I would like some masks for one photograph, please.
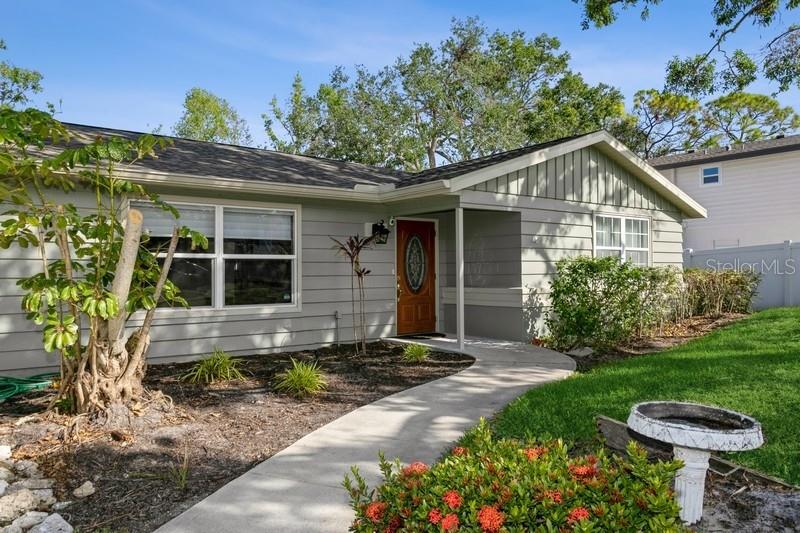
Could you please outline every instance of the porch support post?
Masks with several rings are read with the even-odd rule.
[[[457,335],[458,349],[463,351],[464,347],[465,328],[464,325],[464,270],[464,248],[463,207],[455,207],[455,229],[456,263],[456,302],[457,324]]]

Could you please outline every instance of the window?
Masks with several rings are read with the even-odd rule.
[[[720,179],[720,167],[708,167],[701,170],[701,179],[703,185],[715,184],[719,183]]]
[[[290,209],[272,209],[226,206],[211,206],[174,203],[181,215],[177,222],[172,215],[149,203],[133,201],[132,205],[143,212],[145,231],[150,235],[149,246],[162,259],[166,254],[166,246],[176,224],[185,225],[202,232],[209,238],[209,250],[191,250],[191,242],[179,242],[169,275],[192,307],[217,307],[296,304],[297,261],[295,236],[296,212]]]
[[[644,266],[649,265],[649,219],[608,216],[595,216],[595,257],[606,257],[611,256],[618,257],[622,260],[628,260],[637,265]]]

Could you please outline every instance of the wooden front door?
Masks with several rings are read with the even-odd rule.
[[[436,288],[435,225],[433,221],[398,220],[396,233],[397,243],[397,335],[432,333],[436,331]]]

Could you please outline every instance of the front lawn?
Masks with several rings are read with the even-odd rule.
[[[594,419],[600,414],[625,421],[633,403],[650,400],[677,400],[713,404],[750,414],[761,422],[767,442],[761,449],[732,455],[730,459],[800,485],[800,308],[781,308],[759,312],[736,323],[656,355],[644,356],[598,367],[589,372],[531,390],[507,406],[495,419],[494,432],[503,437],[523,437],[528,433],[533,435],[559,437],[580,443],[591,440],[596,434]]]

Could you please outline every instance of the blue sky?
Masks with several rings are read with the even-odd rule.
[[[706,48],[711,21],[706,3],[699,9],[697,0],[672,0],[654,8],[655,18],[643,23],[634,11],[626,12],[616,25],[600,30],[580,30],[580,6],[568,0],[540,0],[517,2],[438,1],[353,2],[261,1],[190,1],[122,0],[75,3],[55,0],[17,1],[6,2],[0,34],[10,48],[0,57],[19,65],[43,72],[45,91],[37,101],[62,101],[60,120],[143,131],[148,131],[162,123],[167,132],[180,115],[184,93],[193,86],[201,86],[227,99],[247,121],[258,144],[265,142],[261,116],[273,95],[285,98],[294,74],[300,72],[311,89],[326,79],[333,66],[362,64],[377,69],[409,51],[416,42],[438,42],[447,36],[452,17],[479,16],[491,29],[522,30],[531,36],[544,32],[558,37],[572,57],[571,67],[593,82],[605,82],[619,87],[629,97],[638,89],[663,85],[664,66],[671,56],[695,53]],[[749,50],[758,50],[758,31],[750,28],[737,37],[736,43]],[[796,89],[779,97],[784,103],[800,108]],[[771,87],[761,82],[752,89],[771,93]]]

